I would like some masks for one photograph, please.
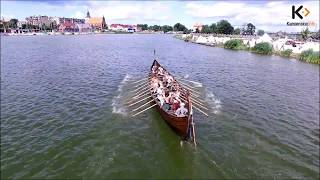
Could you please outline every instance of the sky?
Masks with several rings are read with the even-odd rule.
[[[319,1],[299,1],[295,0],[287,1],[265,1],[261,0],[255,1],[252,0],[248,1],[174,1],[170,0],[162,1],[73,1],[43,1],[39,0],[17,1],[1,1],[1,17],[10,18],[16,18],[20,20],[25,20],[25,17],[36,15],[43,15],[63,17],[67,17],[84,18],[88,9],[92,17],[104,16],[107,24],[120,23],[126,24],[173,25],[179,22],[190,28],[196,23],[207,24],[215,23],[223,19],[227,20],[235,27],[241,27],[247,23],[251,23],[255,25],[257,29],[262,29],[268,32],[284,31],[289,32],[298,32],[306,27],[300,26],[287,26],[287,22],[306,22],[313,21],[317,23],[316,26],[309,27],[310,30],[315,31],[319,30]],[[302,5],[310,11],[310,14],[302,19],[297,18],[293,20],[291,16],[292,5],[298,7]]]

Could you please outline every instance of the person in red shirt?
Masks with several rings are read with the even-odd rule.
[[[180,106],[180,102],[179,101],[175,99],[173,102],[172,109],[174,111],[176,111]]]

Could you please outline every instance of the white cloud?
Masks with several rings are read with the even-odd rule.
[[[4,14],[1,14],[1,18],[7,20],[9,20],[15,17],[16,16]]]
[[[89,10],[92,16],[105,16],[107,22],[115,23],[115,22],[123,20],[132,21],[132,23],[158,23],[162,24],[163,23],[170,18],[171,11],[171,7],[167,3],[159,2],[142,2],[144,3],[136,2],[111,2],[113,1],[102,2],[95,1],[90,3]]]
[[[277,1],[275,2],[269,2],[265,4],[261,3],[253,3],[223,2],[214,2],[209,4],[201,3],[190,2],[185,6],[187,14],[188,14],[196,18],[209,19],[215,20],[220,19],[226,19],[232,23],[233,25],[240,26],[245,23],[251,22],[257,26],[264,27],[271,30],[280,29],[284,29],[296,31],[304,27],[287,27],[286,24],[287,22],[296,21],[311,21],[319,22],[319,9],[318,2],[316,1],[301,2],[296,6],[302,5],[307,8],[312,12],[302,20],[296,19],[295,20],[291,19],[291,6],[294,5],[290,2]],[[319,29],[319,23],[317,28],[314,29]]]
[[[85,12],[80,11],[76,11],[74,15],[73,16],[74,18],[78,18],[81,19],[85,17],[86,16]]]

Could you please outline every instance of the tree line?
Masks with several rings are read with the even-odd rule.
[[[174,26],[166,25],[161,26],[159,25],[152,25],[150,26],[146,24],[137,24],[137,27],[141,28],[142,31],[148,30],[159,31],[163,31],[165,33],[171,31],[178,31],[189,32],[190,34],[191,30],[188,30],[184,25],[180,23],[176,23]]]
[[[248,23],[243,25],[242,28],[235,28],[226,20],[220,20],[220,21],[216,23],[212,23],[211,25],[203,25],[202,29],[196,29],[196,32],[199,33],[205,33],[228,34],[232,34],[241,35],[239,34],[246,35],[254,35],[256,30],[256,28],[252,23]],[[263,35],[264,33],[264,31],[262,30],[258,30],[257,34],[259,35]]]
[[[53,22],[52,21],[49,25],[43,24],[37,25],[33,25],[28,23],[26,24],[22,24],[19,28],[24,29],[33,29],[50,30],[56,29],[59,27]],[[7,29],[11,28],[14,29],[18,28],[18,24],[18,19],[11,19],[7,22],[2,22],[0,25],[0,29]]]
[[[242,28],[235,28],[226,20],[220,20],[220,21],[216,23],[212,23],[211,25],[204,25],[200,28],[195,30],[196,33],[204,33],[211,34],[209,33],[222,34],[235,34],[250,35],[254,35],[256,30],[256,28],[252,23],[248,23],[243,25]],[[176,23],[174,26],[166,25],[163,26],[157,25],[148,26],[147,24],[138,24],[137,26],[141,28],[141,30],[146,30],[161,31],[165,32],[172,31],[182,31],[185,33],[190,33],[194,30],[186,28],[186,26],[180,23]],[[261,30],[258,30],[257,33],[259,35],[263,35],[265,31]]]

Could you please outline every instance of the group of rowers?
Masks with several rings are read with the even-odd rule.
[[[183,117],[187,115],[188,111],[188,109],[184,107],[186,104],[182,101],[185,100],[185,99],[180,92],[179,86],[172,76],[167,73],[161,66],[159,67],[155,65],[152,68],[151,85],[152,91],[156,96],[161,108],[170,113],[174,114],[179,117]]]

